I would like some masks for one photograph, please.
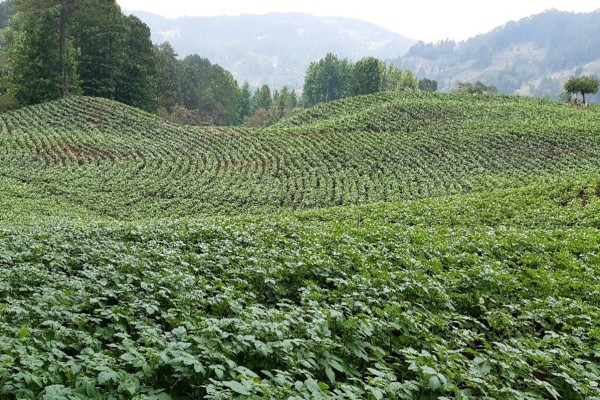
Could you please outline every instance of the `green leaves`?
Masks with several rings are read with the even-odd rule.
[[[98,384],[103,385],[120,382],[119,381],[119,376],[116,372],[109,369],[110,370],[105,370],[100,372],[98,376]]]
[[[0,130],[0,310],[0,398],[206,398],[323,399],[566,398],[580,400],[599,397],[598,342],[600,207],[595,128],[599,121],[591,112],[584,118],[561,105],[541,104],[529,99],[483,98],[465,105],[461,96],[409,94],[364,97],[319,107],[267,131],[180,129],[129,108],[126,116],[115,102],[75,98],[3,115],[12,130]],[[273,211],[322,206],[330,208],[288,212]]]
[[[251,392],[248,387],[247,387],[240,383],[236,381],[225,381],[221,383],[223,384],[223,385],[229,388],[235,393],[243,395],[249,395],[252,393]]]

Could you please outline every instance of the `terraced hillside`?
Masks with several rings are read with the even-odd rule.
[[[281,124],[266,130],[178,127],[108,100],[79,98],[27,108],[2,116],[0,139],[0,178],[27,199],[38,198],[105,218],[134,220],[162,216],[193,216],[218,213],[231,214],[387,202],[482,191],[492,188],[510,188],[541,181],[553,181],[566,174],[597,171],[600,152],[600,111],[596,108],[581,110],[562,104],[515,97],[479,97],[415,94],[398,96],[384,94],[351,99],[306,111]]]
[[[600,110],[523,98],[409,93],[360,97],[313,108],[266,130],[178,127],[117,103],[100,99],[74,98],[1,115],[0,148],[0,399],[10,399],[362,399],[443,400],[452,399],[599,400],[600,390]]]

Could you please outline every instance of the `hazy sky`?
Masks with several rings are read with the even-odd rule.
[[[261,14],[272,12],[302,12],[320,16],[340,16],[357,18],[383,26],[400,34],[424,41],[436,41],[447,38],[458,40],[463,40],[480,33],[484,33],[504,23],[554,8],[565,11],[589,12],[600,9],[599,0],[508,0],[498,1],[468,0],[453,0],[415,1],[407,2],[384,0],[351,1],[303,0],[299,1],[247,0],[188,1],[184,0],[117,0],[123,10],[137,10],[146,11],[173,18],[184,16],[203,16],[238,15],[246,13]]]

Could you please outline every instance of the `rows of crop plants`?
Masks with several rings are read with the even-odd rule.
[[[2,176],[101,215],[124,219],[136,219],[146,216],[186,216],[217,213],[229,214],[362,204],[475,192],[492,188],[510,188],[543,181],[557,181],[566,175],[598,170],[600,113],[597,108],[579,110],[557,103],[511,97],[406,94],[401,96],[384,94],[354,98],[316,108],[266,130],[195,128],[174,126],[149,115],[107,100],[76,98],[22,109],[3,116],[0,134],[0,172]]]
[[[212,399],[600,399],[600,179],[592,176],[567,183],[403,202],[310,211],[259,217],[220,217],[201,220],[76,226],[69,224],[0,230],[0,397],[8,399],[38,398],[53,399],[110,398],[161,399],[207,398]]]

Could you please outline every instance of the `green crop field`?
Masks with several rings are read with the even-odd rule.
[[[180,127],[113,101],[80,97],[21,109],[0,117],[0,399],[576,399],[600,399],[600,107],[575,108],[567,104],[519,97],[405,93],[350,98],[304,111],[267,129]]]

